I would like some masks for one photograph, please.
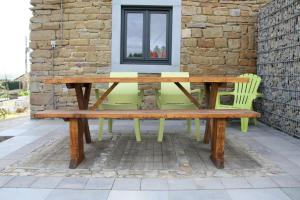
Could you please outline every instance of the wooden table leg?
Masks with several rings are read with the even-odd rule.
[[[224,168],[224,152],[225,138],[226,120],[227,119],[213,119],[214,123],[211,140],[211,154],[210,158],[214,164],[218,169],[220,169]]]
[[[78,105],[79,109],[82,110],[86,110],[88,109],[88,105],[90,96],[91,88],[91,84],[83,84],[85,85],[79,84],[75,84],[74,86],[75,88]],[[82,131],[83,131],[85,135],[86,143],[91,143],[91,139],[90,132],[89,128],[88,121],[87,119],[82,119],[80,124],[82,127]],[[82,88],[84,85],[85,89],[84,94]]]
[[[206,83],[205,86],[206,100],[207,108],[210,109],[215,109],[216,101],[217,94],[219,86],[219,83]],[[206,125],[204,140],[204,143],[207,144],[208,144],[211,138],[212,128],[214,127],[213,120],[209,119],[208,118]]]
[[[78,119],[70,119],[69,124],[70,142],[70,149],[71,159],[69,164],[69,168],[73,169],[77,167],[82,161],[84,158],[84,151],[83,134],[83,130],[81,130],[83,127],[81,123],[82,123],[82,121]]]

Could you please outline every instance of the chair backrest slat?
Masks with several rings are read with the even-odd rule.
[[[253,100],[255,99],[259,85],[261,81],[261,79],[259,76],[252,74],[244,74],[239,77],[242,77],[249,78],[249,81],[246,83],[236,83],[235,86],[234,91],[235,95],[234,102],[234,106],[237,107],[245,108],[245,106],[250,108]]]
[[[138,87],[138,83],[119,83],[112,91],[108,96],[108,102],[112,104],[137,104],[138,102],[138,91],[139,93]],[[110,77],[138,77],[138,73],[136,72],[111,72],[110,75]],[[111,83],[108,85],[110,86],[113,84]]]
[[[183,104],[188,104],[191,102],[190,101],[178,87],[173,83],[161,83],[161,96],[160,96],[162,104],[174,103],[175,105],[176,103]],[[162,72],[161,75],[163,77],[189,77],[189,73],[187,72]],[[186,82],[180,84],[189,92],[191,91],[190,87],[190,83]]]

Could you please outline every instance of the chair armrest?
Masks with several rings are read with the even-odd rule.
[[[263,95],[262,93],[257,93],[256,96],[256,98],[260,98],[264,96]]]

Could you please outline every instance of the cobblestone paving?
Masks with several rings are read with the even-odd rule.
[[[180,130],[176,130],[171,134],[166,133],[164,139],[163,143],[156,143],[156,136],[153,131],[146,130],[141,143],[137,143],[131,130],[130,126],[123,121],[118,123],[125,125],[122,130],[116,128],[112,135],[106,134],[102,142],[97,142],[97,127],[93,122],[91,127],[93,140],[92,144],[85,144],[85,154],[86,158],[77,169],[72,170],[68,169],[69,159],[69,142],[66,127],[61,126],[35,142],[31,146],[32,151],[24,156],[17,162],[5,168],[1,173],[5,175],[10,175],[14,174],[23,175],[35,175],[42,176],[46,175],[61,176],[126,177],[146,177],[155,178],[160,177],[171,178],[182,177],[196,177],[225,176],[229,175],[233,176],[258,175],[264,175],[278,172],[277,168],[269,163],[266,159],[255,152],[240,144],[239,139],[231,135],[227,138],[225,148],[225,170],[217,170],[209,159],[210,151],[210,145],[203,144],[202,142],[196,142],[192,135],[187,133],[184,129]],[[180,121],[171,121],[170,124],[178,124],[184,126],[184,122]]]

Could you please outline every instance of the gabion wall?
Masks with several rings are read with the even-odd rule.
[[[296,137],[300,137],[300,5],[298,0],[273,0],[262,9],[258,17],[258,44],[257,57],[258,75],[262,76],[261,92],[263,93],[263,97],[257,102],[256,107],[262,114],[261,121]]]

